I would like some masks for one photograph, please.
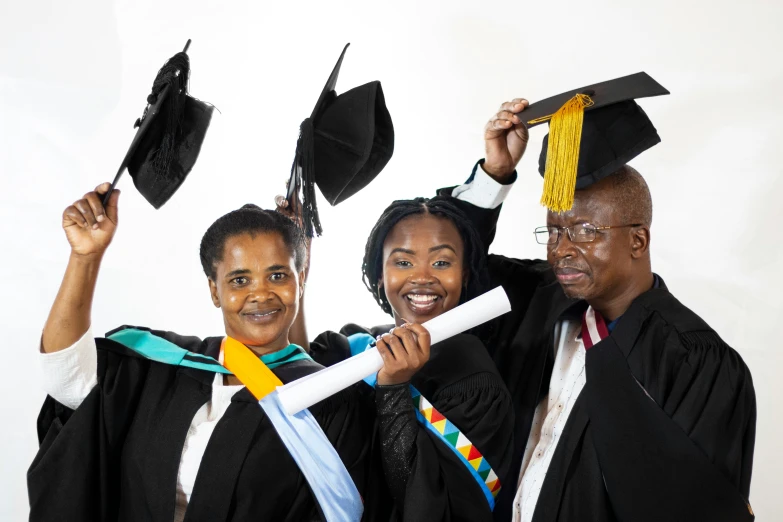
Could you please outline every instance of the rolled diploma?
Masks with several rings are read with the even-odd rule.
[[[280,400],[285,410],[289,415],[293,415],[379,371],[383,365],[383,360],[377,348],[373,347],[361,353],[322,370],[277,388]],[[430,332],[431,344],[435,344],[486,322],[510,311],[511,307],[506,294],[502,287],[498,287],[448,311],[422,324]]]

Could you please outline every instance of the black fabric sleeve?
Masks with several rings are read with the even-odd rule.
[[[406,489],[413,467],[417,451],[416,443],[419,427],[411,397],[410,387],[408,383],[396,385],[377,385],[375,390],[376,408],[383,469],[390,492],[398,508],[404,512]]]
[[[457,198],[452,198],[452,202],[461,210],[465,213],[468,218],[477,230],[482,240],[484,246],[485,254],[488,253],[490,245],[494,240],[498,221],[502,207],[502,204],[494,209],[490,209],[482,208]],[[454,187],[443,188],[438,190],[438,195],[447,196],[451,196]]]
[[[316,362],[324,366],[329,367],[346,359],[351,357],[350,345],[347,338],[350,333],[346,333],[346,329],[352,327],[360,332],[364,329],[352,324],[348,324],[340,332],[326,331],[320,334],[314,339],[310,341],[310,355]]]
[[[453,201],[468,217],[472,221],[484,243],[486,253],[494,239],[498,217],[499,217],[502,205],[494,209],[488,209],[482,208],[454,197]],[[484,159],[480,159],[474,166],[470,176],[466,183],[472,182],[478,169],[484,164]],[[442,196],[451,196],[456,186],[442,188],[437,190],[437,195]],[[516,169],[509,180],[504,185],[512,184],[516,181],[517,177]]]
[[[442,520],[447,521],[471,521],[492,520],[492,511],[482,488],[451,447],[437,434],[418,421],[409,387],[405,385],[376,387],[376,402],[379,420],[379,433],[387,482],[404,521]],[[433,346],[430,360],[414,378],[413,384],[432,405],[467,437],[486,459],[503,485],[513,449],[513,433],[514,417],[510,396],[481,342],[472,335],[460,335]]]
[[[98,338],[98,383],[75,412],[47,397],[38,419],[38,429],[41,442],[38,452],[27,474],[31,521],[64,520],[83,521],[116,519],[119,496],[119,466],[124,438],[130,426],[139,398],[148,363],[143,359],[133,356],[126,356],[124,348],[111,341]]]
[[[643,339],[636,348],[642,355],[632,354],[630,361],[637,371],[635,376],[615,339],[610,337],[588,350],[586,362],[588,410],[594,443],[613,508],[620,520],[639,522],[666,520],[752,521],[754,517],[747,501],[752,463],[756,412],[755,397],[749,372],[739,356],[713,332],[692,332],[685,334],[649,326],[657,320],[654,316],[648,323],[648,331],[666,332],[648,340]]]

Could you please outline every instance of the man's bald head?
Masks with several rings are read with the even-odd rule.
[[[648,185],[640,173],[632,167],[625,165],[610,175],[586,189],[577,192],[577,197],[582,194],[588,197],[600,192],[603,200],[611,205],[619,222],[611,225],[624,224],[638,224],[651,225],[653,216],[653,208],[651,196]]]

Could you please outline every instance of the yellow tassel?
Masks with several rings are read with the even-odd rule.
[[[570,210],[573,205],[574,196],[584,114],[584,109],[594,104],[589,96],[582,94],[577,94],[563,105],[550,119],[550,129],[544,179],[544,186],[541,204],[547,207],[550,211],[559,212]]]

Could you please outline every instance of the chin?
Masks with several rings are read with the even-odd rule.
[[[277,331],[272,332],[266,331],[255,332],[249,331],[236,331],[232,334],[227,334],[229,335],[247,346],[260,347],[266,346],[275,342],[281,336],[281,332]]]
[[[589,295],[589,291],[587,289],[579,287],[561,285],[566,296],[572,299],[584,300],[588,299]]]

